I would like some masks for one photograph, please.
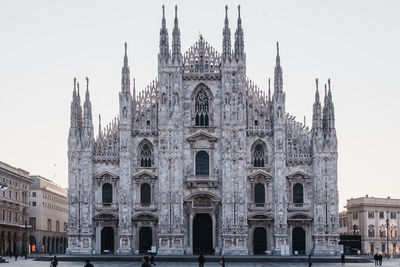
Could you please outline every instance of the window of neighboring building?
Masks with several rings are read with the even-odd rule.
[[[372,237],[371,238],[375,237],[375,235],[374,226],[372,225],[371,224],[368,228],[368,237]]]
[[[64,230],[66,233],[67,229],[67,224],[68,223],[64,222]]]
[[[32,206],[36,206],[36,201],[33,201],[32,204]]]
[[[396,238],[397,236],[397,227],[396,226],[392,226],[391,231],[391,236],[392,238]]]
[[[29,224],[31,225],[31,229],[33,230],[36,230],[36,218],[34,217],[30,217],[29,220]]]
[[[51,224],[51,219],[48,219],[47,222],[47,230],[50,231],[52,230],[51,227],[52,229]]]
[[[32,197],[36,197],[36,192],[32,192]]]
[[[382,243],[381,246],[382,250],[381,248],[383,254],[386,253],[386,247],[385,243]]]
[[[375,248],[374,245],[375,247],[374,243],[370,243],[370,253],[372,256],[375,252]]]
[[[151,202],[151,188],[149,184],[147,183],[143,183],[140,188],[141,194],[141,203],[144,204],[150,204]]]
[[[385,238],[386,236],[386,230],[384,229],[382,229],[378,232],[380,232],[380,238]]]
[[[380,211],[379,213],[379,217],[380,219],[384,219],[384,211]]]
[[[353,214],[353,220],[357,220],[358,218],[358,211],[354,211]]]
[[[293,203],[303,203],[303,186],[300,184],[298,183],[293,186]]]
[[[390,219],[396,219],[396,212],[390,212]]]
[[[265,188],[263,184],[259,183],[257,185],[256,183],[254,190],[255,194],[254,201],[257,205],[258,202],[258,204],[265,203]]]
[[[56,224],[56,232],[60,232],[60,223],[57,219]]]
[[[374,218],[374,211],[368,211],[368,218]]]
[[[12,213],[13,212],[9,211],[9,214],[8,221],[10,221],[11,223],[12,219]]]
[[[209,175],[209,156],[207,152],[205,151],[200,151],[196,154],[195,161],[195,165],[196,169],[195,171],[196,175]]]

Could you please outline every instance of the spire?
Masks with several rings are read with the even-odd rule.
[[[181,61],[181,49],[180,32],[178,24],[177,9],[177,5],[175,5],[175,14],[173,34],[172,47],[172,57],[174,62],[180,63]]]
[[[77,82],[77,96],[76,100],[77,108],[77,125],[79,130],[83,129],[82,128],[82,109],[80,95],[80,91],[79,82]]]
[[[77,128],[78,121],[77,117],[78,113],[77,98],[76,82],[76,78],[74,78],[74,87],[72,99],[71,103],[70,126],[71,130],[73,128]]]
[[[165,7],[163,4],[162,9],[163,13],[162,22],[162,26],[160,30],[160,39],[159,50],[160,48],[159,55],[159,61],[162,62],[166,63],[168,61],[169,55],[169,49],[168,32],[166,26],[165,11]]]
[[[242,25],[240,14],[240,4],[238,7],[238,13],[237,28],[235,34],[235,55],[236,61],[240,61],[239,60],[244,58],[244,41]]]
[[[86,77],[86,89],[84,106],[83,123],[83,127],[84,131],[88,137],[92,137],[93,132],[92,131],[93,127],[92,116],[92,108],[90,100],[89,91],[89,79],[90,78]]]
[[[271,80],[272,79],[268,78],[268,100],[270,103],[271,99]]]
[[[283,91],[283,79],[282,68],[280,64],[279,46],[279,42],[276,43],[277,48],[276,63],[275,70],[274,89],[274,94],[277,93],[282,93]]]
[[[312,127],[313,131],[313,135],[318,135],[318,134],[322,128],[322,127],[321,106],[319,93],[318,88],[318,79],[316,79],[316,84],[315,101],[313,105],[313,122]]]
[[[226,4],[225,9],[225,20],[223,32],[223,54],[222,52],[223,61],[225,62],[226,60],[231,61],[231,31],[229,27],[228,14],[228,7]]]
[[[125,50],[124,57],[124,61],[121,73],[121,91],[124,93],[129,93],[130,91],[130,69],[128,65],[127,48],[127,44],[125,41],[124,46]]]
[[[328,127],[330,130],[334,130],[335,128],[335,120],[334,109],[334,105],[332,100],[331,85],[330,79],[328,79]]]
[[[102,133],[101,122],[101,116],[99,113],[99,127],[98,138],[100,139],[102,134],[100,133]]]

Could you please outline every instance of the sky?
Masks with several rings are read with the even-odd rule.
[[[141,90],[157,76],[157,58],[162,11],[161,6],[165,3],[167,23],[171,41],[175,4],[177,4],[183,52],[197,41],[200,33],[216,50],[221,51],[225,7],[227,3],[232,35],[236,27],[237,7],[240,3],[247,62],[247,76],[265,91],[268,78],[273,76],[276,52],[275,43],[279,41],[286,96],[286,110],[300,121],[306,116],[307,125],[311,125],[316,77],[322,84],[331,78],[339,150],[338,173],[340,211],[348,198],[365,196],[400,198],[400,177],[398,169],[400,165],[400,127],[399,123],[400,75],[400,1],[335,0],[231,1],[204,0],[200,1],[137,1],[127,0],[106,1],[0,0],[0,160],[7,163],[53,180],[64,187],[68,184],[67,138],[74,77],[84,86],[86,75],[90,80],[90,91],[94,119],[101,113],[103,126],[118,114],[118,99],[125,40],[128,44],[128,53],[131,76],[136,78],[136,90]],[[97,130],[97,118],[93,123]]]

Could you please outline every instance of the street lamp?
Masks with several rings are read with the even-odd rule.
[[[356,233],[358,226],[357,225],[353,225],[353,235],[356,235]]]
[[[381,228],[386,228],[387,246],[386,244],[387,248],[386,247],[387,251],[387,256],[388,258],[390,257],[389,253],[390,255],[389,242],[389,228],[393,227],[391,226],[393,225],[390,225],[389,217],[387,220],[386,218],[385,224],[383,224],[382,223]]]
[[[29,254],[28,253],[29,247],[29,229],[33,228],[32,227],[31,225],[27,224],[27,223],[25,220],[25,224],[20,226],[24,229],[24,233],[26,234],[25,249],[25,255]]]
[[[6,184],[4,183],[0,183],[0,191],[5,192],[7,189],[8,188]],[[3,262],[4,262],[4,261],[1,255],[0,256],[0,263]]]

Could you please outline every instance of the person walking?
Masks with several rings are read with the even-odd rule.
[[[308,260],[309,265],[307,266],[311,267],[312,265],[311,254],[310,252],[308,259]]]
[[[90,263],[89,259],[87,259],[86,258],[84,267],[94,267],[94,265]]]
[[[199,265],[199,267],[204,267],[205,259],[205,258],[202,253],[201,253],[198,259]]]
[[[380,265],[382,265],[382,261],[383,257],[381,253],[378,258],[379,264]]]
[[[345,265],[345,256],[343,252],[341,255],[341,264],[344,265]]]
[[[222,267],[225,267],[225,260],[223,254],[221,257],[220,264]]]
[[[150,262],[151,265],[156,265],[155,261],[155,257],[153,252],[151,255]]]
[[[141,266],[142,267],[151,267],[151,264],[149,262],[149,258],[148,256],[144,256],[142,259],[142,263],[143,262]]]
[[[18,255],[18,253],[16,253],[14,254],[15,258],[15,261],[17,261]]]
[[[377,253],[374,255],[374,261],[376,267],[378,264],[379,257]]]
[[[58,263],[58,260],[56,256],[55,255],[52,261],[52,267],[57,267]]]

